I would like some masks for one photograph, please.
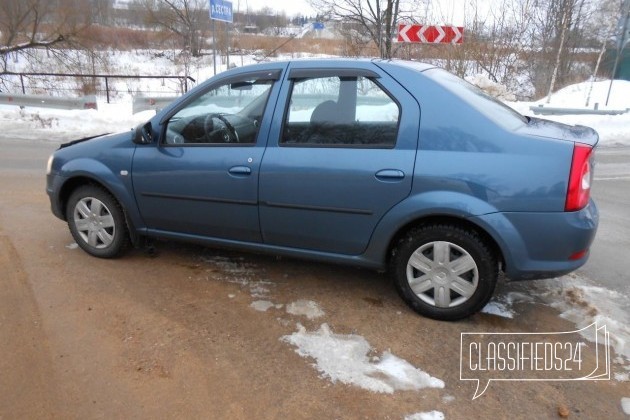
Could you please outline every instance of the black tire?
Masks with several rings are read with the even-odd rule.
[[[114,258],[120,256],[127,248],[129,244],[129,235],[122,208],[113,196],[101,188],[93,185],[84,185],[73,191],[67,203],[66,210],[66,217],[71,234],[78,245],[85,251],[94,256],[102,258]]]
[[[467,317],[481,310],[492,296],[498,278],[498,267],[497,256],[476,232],[448,224],[431,224],[411,230],[394,247],[390,261],[390,268],[398,293],[411,308],[421,315],[438,320],[453,321]]]

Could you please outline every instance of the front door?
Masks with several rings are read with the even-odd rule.
[[[250,75],[220,83],[187,104],[165,121],[159,145],[137,146],[133,164],[133,184],[138,207],[149,231],[257,242],[261,241],[258,213],[258,190],[259,170],[271,117],[266,110],[269,97],[274,94],[275,79],[268,74],[263,76]]]

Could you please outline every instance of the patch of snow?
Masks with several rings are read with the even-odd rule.
[[[199,258],[204,262],[213,266],[206,271],[216,272],[213,276],[214,279],[244,286],[248,286],[254,289],[252,293],[252,297],[263,297],[262,285],[269,285],[274,283],[260,280],[254,281],[256,274],[254,270],[257,266],[253,264],[235,261],[229,258],[220,256],[215,256],[209,257],[203,256]]]
[[[623,410],[625,414],[630,415],[630,398],[624,397],[621,399],[621,403],[622,409]]]
[[[442,397],[442,401],[447,404],[452,402],[455,401],[455,397],[451,395],[446,395]]]
[[[256,282],[256,283],[250,285],[250,293],[252,297],[254,297],[258,298],[267,296],[269,292],[270,292],[268,288],[260,284],[260,282]]]
[[[588,126],[596,130],[600,137],[600,146],[630,145],[630,111],[620,115],[598,115],[594,114],[580,115],[545,115],[540,118],[551,120],[570,125],[581,125]],[[541,104],[545,106],[569,108],[587,108],[586,99],[592,82],[584,82],[568,86],[552,94],[551,100],[548,105],[545,98],[535,102],[513,102],[508,104],[519,112],[525,115],[534,115],[529,106],[537,106]],[[592,110],[595,103],[599,104],[599,109],[609,109],[622,110],[630,108],[630,81],[618,80],[614,81],[608,106],[605,106],[610,80],[594,82],[588,107]]]
[[[511,291],[506,294],[503,294],[499,292],[495,294],[491,301],[483,308],[481,312],[495,315],[507,318],[513,318],[516,312],[513,308],[513,304],[521,302],[532,302],[534,299],[530,296],[519,292]]]
[[[269,309],[276,306],[275,305],[275,304],[269,301],[263,300],[258,300],[251,303],[249,306],[258,311],[265,312]]]
[[[550,102],[548,106],[574,108],[583,108],[587,107],[586,102],[590,91],[589,107],[593,107],[595,103],[598,103],[600,109],[625,109],[630,107],[630,103],[627,98],[630,96],[630,81],[622,80],[614,80],[610,97],[606,107],[606,99],[610,85],[610,80],[603,80],[593,82],[588,81],[567,86],[553,93]],[[534,103],[546,105],[547,98],[544,98]]]
[[[245,264],[237,262],[225,257],[216,256],[212,257],[201,257],[201,260],[214,266],[225,272],[232,274],[252,274],[252,269],[256,267],[255,265],[251,264]]]
[[[310,320],[320,317],[325,315],[324,311],[320,308],[318,304],[314,301],[302,299],[291,303],[286,306],[287,313],[294,315],[302,316],[306,316]]]
[[[235,298],[236,295],[234,294],[228,294],[228,297],[231,299]]]
[[[506,318],[514,318],[515,312],[513,311],[504,304],[496,301],[490,301],[481,311],[481,312],[489,314],[495,315]]]
[[[622,382],[626,382],[630,381],[630,375],[627,373],[614,373],[614,379],[617,381]]]
[[[584,328],[596,322],[598,326],[606,326],[610,334],[610,343],[618,355],[630,361],[630,314],[627,309],[629,297],[619,292],[590,284],[584,279],[576,274],[571,274],[560,278],[544,281],[538,284],[534,292],[547,303],[561,312],[561,317],[575,323],[578,328]],[[585,336],[588,340],[593,341],[595,337]]]
[[[508,91],[507,87],[501,84],[495,82],[489,79],[489,77],[483,74],[476,74],[476,75],[464,77],[468,82],[478,87],[490,95],[500,100],[507,101],[515,101],[516,99],[515,95]]]
[[[108,106],[99,103],[100,110],[61,110],[29,107],[22,110],[14,106],[0,105],[0,123],[3,127],[2,136],[6,138],[19,139],[30,139],[48,141],[69,141],[85,137],[109,133],[119,132],[131,129],[155,115],[155,111],[143,112],[131,116],[131,103]]]
[[[444,420],[445,418],[444,414],[443,413],[439,411],[433,410],[434,411],[426,412],[421,412],[406,416],[405,416],[404,420]]]
[[[296,352],[301,356],[315,359],[314,366],[321,374],[334,382],[338,381],[345,384],[354,385],[373,392],[392,393],[397,390],[418,390],[424,388],[444,388],[444,382],[413,366],[408,362],[388,352],[384,352],[380,360],[371,361],[368,355],[373,349],[364,337],[353,334],[345,335],[333,333],[327,324],[322,324],[319,330],[312,332],[307,332],[304,327],[298,324],[298,331],[290,335],[282,336],[282,340],[297,347]]]
[[[78,244],[75,242],[72,243],[65,246],[68,250],[69,249],[73,250],[78,248]]]

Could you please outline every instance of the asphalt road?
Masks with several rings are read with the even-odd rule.
[[[621,291],[630,298],[630,147],[600,148],[597,153],[594,184],[592,194],[598,205],[600,212],[600,223],[589,261],[580,271],[595,283],[612,290]]]
[[[385,276],[365,270],[171,243],[158,243],[157,258],[137,249],[117,261],[95,259],[75,248],[66,225],[51,215],[45,193],[44,171],[47,157],[58,144],[36,141],[4,139],[0,138],[0,418],[397,418],[438,409],[449,418],[556,418],[560,407],[566,407],[572,418],[626,418],[620,408],[621,397],[630,397],[628,382],[600,381],[493,383],[483,396],[471,402],[475,385],[459,380],[460,333],[474,331],[511,332],[568,331],[575,327],[550,306],[537,303],[521,303],[513,320],[482,313],[456,323],[438,322],[417,316],[404,305]],[[313,368],[313,359],[301,357],[279,338],[296,331],[298,322],[311,332],[326,322],[336,334],[360,334],[373,346],[376,355],[388,351],[445,382],[445,388],[382,394],[331,381]],[[630,148],[600,149],[593,193],[601,209],[601,226],[588,264],[577,273],[582,277],[607,288],[628,292],[630,221],[628,192],[630,188]],[[286,305],[301,299],[316,301],[326,314],[313,320],[286,312]],[[261,298],[282,305],[260,313],[250,305]],[[499,289],[510,290],[510,284],[502,284]],[[613,366],[623,374],[625,366]]]

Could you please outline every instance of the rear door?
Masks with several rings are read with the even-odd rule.
[[[396,82],[370,62],[344,67],[312,68],[308,62],[291,64],[287,83],[283,83],[261,169],[260,182],[260,217],[263,240],[266,244],[353,255],[358,255],[365,250],[376,225],[387,211],[410,194],[419,128],[420,112],[417,102]]]

